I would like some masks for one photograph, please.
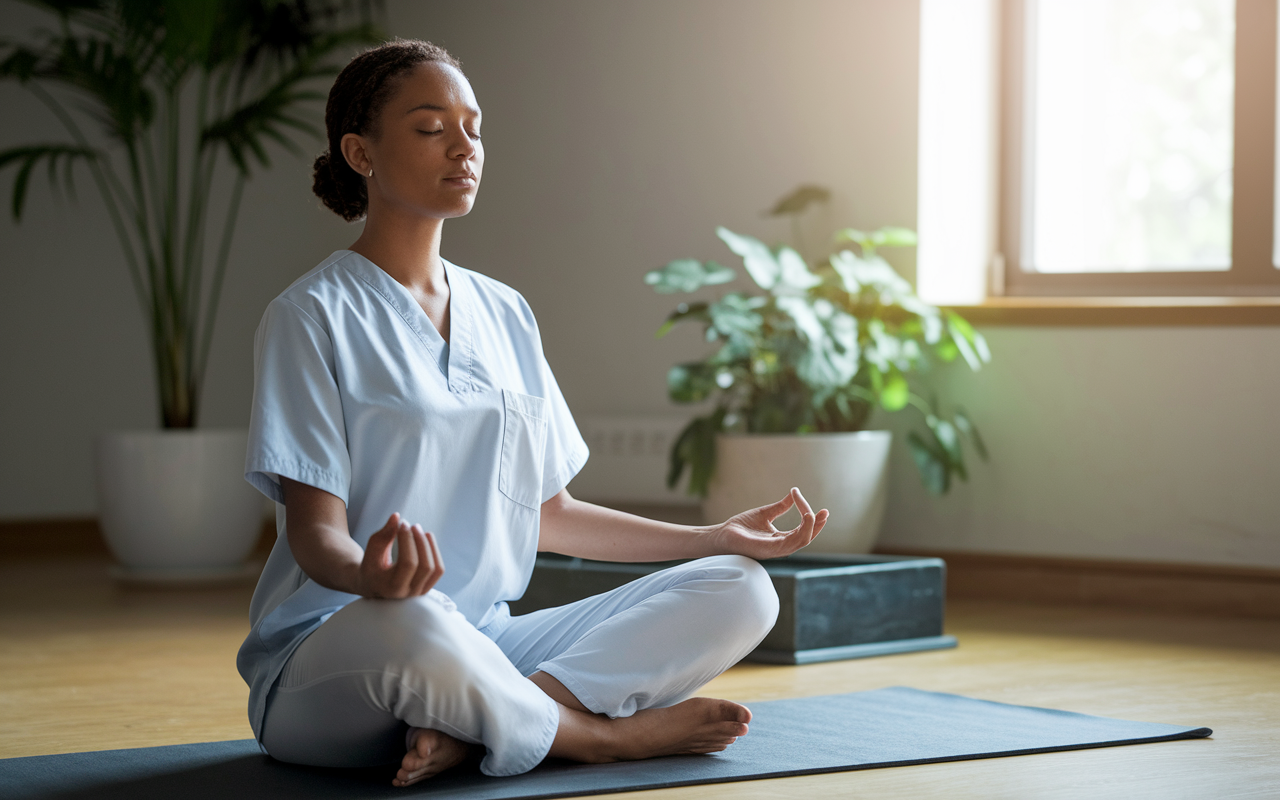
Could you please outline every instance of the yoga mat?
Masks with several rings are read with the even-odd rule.
[[[527,800],[764,778],[1207,737],[1210,729],[1120,720],[1046,709],[1010,705],[900,687],[846,694],[753,703],[750,733],[721,753],[595,765],[548,762],[523,775],[495,779],[459,768],[403,790],[388,785],[395,769],[333,770],[288,766],[261,754],[252,740],[31,757],[0,760],[0,798],[228,798],[254,800],[283,797],[334,798],[448,798],[452,800]]]

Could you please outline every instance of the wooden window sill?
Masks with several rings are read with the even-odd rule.
[[[1205,297],[1201,296],[1173,297],[992,297],[979,304],[949,307],[977,326],[1197,326],[1263,326],[1280,325],[1280,297],[1266,296]]]

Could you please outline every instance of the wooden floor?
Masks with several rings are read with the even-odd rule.
[[[758,781],[610,796],[616,799],[894,797],[925,798],[1280,798],[1280,620],[1237,619],[1078,607],[953,602],[947,630],[960,638],[956,650],[795,667],[742,665],[710,684],[705,693],[745,702],[905,685],[993,700],[1133,719],[1212,727],[1212,739]],[[234,669],[234,655],[246,631],[250,586],[198,591],[123,590],[112,583],[104,560],[91,557],[75,560],[0,560],[0,757],[247,738],[246,689]]]

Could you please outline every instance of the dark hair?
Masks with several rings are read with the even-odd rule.
[[[461,70],[461,63],[443,48],[426,41],[395,39],[358,55],[340,72],[329,94],[324,114],[329,148],[314,161],[313,191],[327,207],[348,221],[360,220],[367,213],[368,199],[365,178],[350,167],[341,151],[341,140],[346,133],[376,135],[376,118],[389,98],[395,79],[420,64],[428,62],[440,62]]]

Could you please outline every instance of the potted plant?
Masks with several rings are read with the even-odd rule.
[[[869,233],[849,228],[833,237],[840,248],[814,269],[790,246],[773,247],[722,227],[716,233],[742,263],[758,291],[731,291],[712,301],[681,303],[657,332],[660,338],[682,323],[700,324],[714,349],[703,359],[673,366],[668,373],[669,395],[678,404],[712,402],[711,411],[693,419],[672,446],[667,484],[674,488],[688,467],[688,493],[704,496],[707,517],[717,519],[782,497],[792,484],[804,488],[813,506],[831,509],[831,522],[811,548],[833,552],[868,552],[874,544],[885,505],[885,473],[891,433],[864,430],[873,408],[919,413],[925,426],[908,434],[907,444],[926,488],[937,495],[947,492],[954,478],[968,479],[963,440],[967,438],[982,458],[987,454],[976,426],[961,407],[944,412],[940,400],[922,387],[932,364],[960,359],[975,371],[991,357],[985,340],[960,315],[922,303],[909,284],[877,252],[882,248],[915,245],[913,231],[889,226]],[[681,258],[645,275],[645,282],[661,293],[693,292],[735,280],[735,270],[717,263]],[[777,205],[774,214],[794,214],[825,198],[825,189],[802,187]]]
[[[244,186],[255,171],[271,165],[267,147],[274,142],[298,153],[297,133],[318,134],[318,128],[302,114],[304,106],[325,99],[316,82],[337,72],[336,55],[356,43],[377,41],[368,19],[368,3],[314,0],[45,0],[33,3],[49,12],[55,25],[36,33],[30,43],[0,42],[0,77],[17,80],[41,100],[67,131],[66,141],[18,146],[0,152],[0,168],[16,166],[10,213],[20,221],[31,176],[38,167],[70,190],[77,167],[87,170],[113,225],[148,330],[163,430],[108,433],[95,443],[101,526],[112,550],[131,577],[196,578],[239,572],[260,531],[261,500],[242,479],[246,431],[195,431],[213,331]],[[215,239],[207,237],[215,198],[226,196]]]

